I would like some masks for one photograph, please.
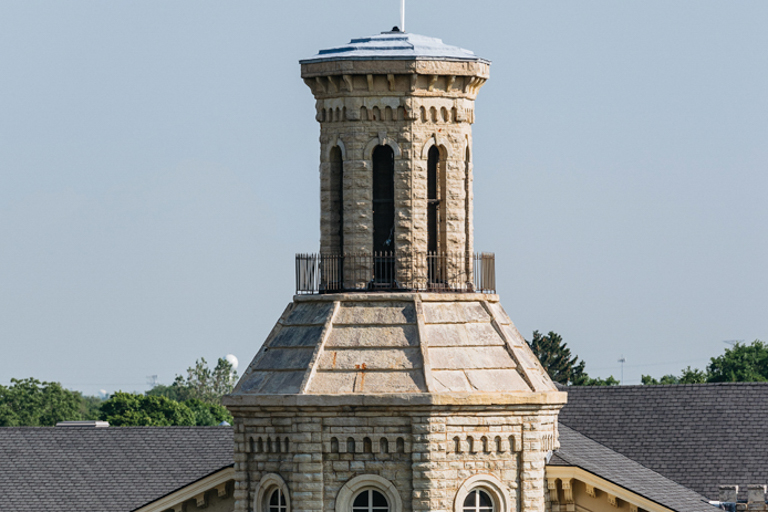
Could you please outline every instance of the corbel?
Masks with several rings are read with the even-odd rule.
[[[412,73],[410,79],[410,90],[411,92],[415,91],[417,85],[418,75],[417,73]]]
[[[368,91],[373,93],[374,87],[374,78],[372,74],[367,74],[366,78],[367,78]]]
[[[547,480],[548,488],[550,495],[550,502],[553,504],[559,504],[559,498],[557,486],[557,479],[549,478]]]
[[[227,488],[227,483],[225,482],[221,484],[215,487],[215,488],[217,492],[217,496],[220,498],[224,498],[228,495]]]
[[[395,91],[395,75],[393,74],[387,74],[387,78],[389,85],[389,91]]]
[[[194,496],[195,501],[198,508],[203,508],[207,507],[207,500],[206,502],[205,492],[202,492]]]
[[[334,93],[339,91],[339,87],[337,83],[334,81],[334,77],[328,75],[327,80],[328,78],[329,88],[329,92],[330,92]]]
[[[184,508],[183,503],[179,503],[181,504],[174,505],[172,509],[173,511],[174,512],[183,512]]]
[[[638,506],[634,504],[631,503],[629,504],[630,512],[638,512]]]
[[[344,74],[342,77],[346,86],[348,90],[348,91],[352,92],[353,90],[353,83],[350,75]],[[370,83],[369,81],[369,85],[370,87]]]
[[[465,94],[470,92],[473,88],[479,79],[475,76],[468,80],[470,81],[465,81],[464,84],[464,92]]]
[[[572,479],[561,479],[561,484],[563,492],[564,502],[569,504],[574,502],[573,495],[572,483]]]
[[[315,81],[321,92],[325,93],[326,92],[327,92],[325,85],[319,76],[315,76]]]
[[[430,92],[434,90],[434,86],[438,79],[439,75],[431,75],[429,80],[428,87],[428,91],[430,91]]]
[[[617,498],[616,496],[611,494],[607,493],[607,500],[610,505],[614,507],[618,507]]]
[[[455,82],[456,79],[456,75],[449,75],[447,78],[446,88],[446,92],[449,92],[451,88]]]
[[[597,494],[596,495],[596,490],[593,486],[589,484],[585,484],[586,490],[586,494],[594,498]]]

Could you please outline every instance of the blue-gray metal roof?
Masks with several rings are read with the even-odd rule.
[[[300,61],[302,64],[346,60],[439,60],[480,62],[489,63],[490,61],[480,58],[471,51],[458,47],[445,44],[439,39],[416,34],[393,31],[367,37],[353,39],[346,45],[322,50],[312,58]]]

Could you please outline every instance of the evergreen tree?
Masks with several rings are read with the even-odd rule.
[[[580,385],[588,378],[584,370],[585,362],[579,360],[577,356],[571,356],[571,351],[563,341],[561,336],[551,330],[545,337],[537,329],[533,334],[532,340],[528,343],[531,349],[546,370],[553,381],[565,385],[571,384]]]

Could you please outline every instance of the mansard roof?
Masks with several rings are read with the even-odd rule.
[[[766,463],[766,425],[768,421],[768,383],[717,383],[711,384],[637,386],[568,387],[568,404],[560,411],[560,421],[572,429],[713,500],[718,500],[718,485],[739,485],[743,491],[748,485],[768,482],[768,467]]]
[[[274,396],[282,405],[364,405],[369,397],[375,397],[376,403],[445,404],[563,403],[566,396],[558,391],[494,295],[483,294],[411,293],[363,293],[298,296],[286,310],[233,391],[225,400],[228,406],[246,405],[259,396],[258,404],[266,403],[264,397]]]
[[[311,58],[300,61],[301,64],[348,60],[423,60],[464,61],[490,63],[490,61],[482,59],[469,50],[445,44],[441,39],[415,34],[394,31],[390,31],[367,37],[353,39],[346,45],[320,50],[318,54]]]
[[[618,453],[560,423],[559,428],[560,449],[555,451],[547,467],[568,466],[577,467],[642,497],[677,512],[708,512],[715,510],[705,497]]]
[[[64,512],[127,512],[142,506],[233,464],[233,430],[229,427],[3,427],[0,433],[0,509],[18,512],[49,510]]]

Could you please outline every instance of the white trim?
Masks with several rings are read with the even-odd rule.
[[[628,503],[639,507],[650,512],[672,512],[672,509],[642,496],[631,490],[613,483],[601,477],[580,468],[569,466],[546,466],[547,479],[560,479],[569,478],[580,481],[595,488],[599,489],[607,494],[611,494]]]
[[[510,499],[505,489],[505,485],[495,476],[488,474],[479,474],[471,477],[464,481],[457,492],[454,501],[454,512],[463,512],[463,504],[466,497],[472,490],[482,490],[490,496],[494,503],[494,512],[511,512]]]
[[[281,476],[275,473],[268,473],[263,476],[259,482],[254,492],[253,512],[266,512],[267,508],[263,506],[273,490],[278,489],[283,493],[285,499],[287,512],[291,512],[291,507],[290,494],[287,485]]]
[[[190,485],[183,487],[172,493],[133,511],[136,512],[162,512],[169,509],[173,509],[184,502],[208,491],[213,490],[222,485],[234,480],[235,474],[234,468],[228,467],[196,482]]]
[[[339,491],[336,498],[335,507],[335,512],[351,512],[353,499],[361,491],[367,489],[373,489],[377,490],[385,495],[389,504],[389,512],[403,512],[402,500],[395,486],[389,481],[377,475],[365,474],[353,478],[346,482]]]

